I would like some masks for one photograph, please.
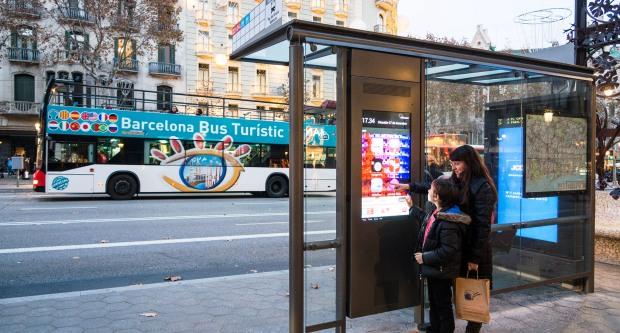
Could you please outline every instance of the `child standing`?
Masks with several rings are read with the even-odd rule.
[[[461,199],[461,193],[457,186],[449,179],[437,179],[432,182],[428,195],[428,200],[434,205],[430,205],[430,210],[426,213],[408,201],[411,207],[410,214],[419,218],[423,222],[419,233],[417,247],[415,253],[415,259],[420,265],[421,275],[427,278],[428,293],[430,309],[430,329],[426,332],[439,333],[454,332],[455,325],[452,304],[452,289],[453,281],[459,274],[461,262],[462,242],[467,226],[471,221],[470,217],[462,212],[457,205]]]

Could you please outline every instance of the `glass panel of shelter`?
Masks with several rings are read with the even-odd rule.
[[[585,215],[589,202],[586,194],[539,195],[535,198],[524,197],[524,152],[526,145],[526,119],[531,119],[527,128],[534,126],[534,121],[548,127],[543,133],[556,144],[532,142],[531,150],[551,150],[538,153],[550,158],[561,159],[553,150],[560,138],[561,127],[553,123],[564,121],[585,131],[577,134],[576,146],[585,145],[588,106],[584,103],[589,93],[589,86],[586,82],[481,65],[428,60],[426,72],[426,152],[430,170],[436,169],[450,176],[449,153],[462,144],[472,145],[482,156],[496,185],[499,197],[492,234],[494,289],[498,291],[548,279],[586,272],[584,256],[584,238],[588,228],[579,217]],[[570,218],[566,223],[532,227],[535,221],[559,218]],[[540,163],[552,164],[551,160],[541,159]],[[589,172],[584,159],[583,174]]]
[[[336,143],[336,74],[334,70],[319,69],[311,64],[333,55],[327,53],[326,56],[304,61],[304,160],[304,188],[306,192],[304,197],[305,215],[304,219],[305,243],[335,240],[336,220],[336,155],[335,151]],[[310,251],[306,250],[304,256],[305,327],[309,326],[336,321],[336,248],[329,248],[320,250]],[[326,46],[306,44],[304,46],[304,54],[308,55],[321,50]],[[333,332],[335,329],[328,329],[320,332]]]

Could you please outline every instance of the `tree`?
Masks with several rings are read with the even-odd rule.
[[[604,175],[605,175],[604,161],[606,152],[612,149],[615,145],[620,143],[620,117],[617,116],[615,110],[619,106],[617,101],[610,102],[606,103],[604,100],[600,99],[597,102],[596,127],[596,173],[599,178],[598,186],[600,190],[604,190],[607,185]]]
[[[151,54],[161,45],[172,45],[183,40],[183,35],[177,24],[181,10],[177,5],[177,0],[47,0],[39,1],[27,0],[26,3],[33,3],[41,9],[42,23],[35,25],[41,64],[52,65],[65,62],[81,65],[86,75],[101,83],[110,84],[116,79],[118,71],[137,65],[136,57]],[[3,9],[0,48],[7,46],[5,34],[9,34],[25,20],[15,11],[11,9],[11,5],[22,1],[4,0]],[[27,23],[32,27],[32,19]]]

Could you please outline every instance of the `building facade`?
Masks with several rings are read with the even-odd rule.
[[[119,86],[162,92],[185,93],[200,95],[251,100],[257,102],[241,102],[232,100],[226,102],[225,109],[228,116],[244,116],[249,112],[287,109],[285,105],[272,104],[286,102],[286,86],[288,69],[283,66],[228,61],[232,46],[232,27],[249,11],[261,1],[253,0],[182,0],[177,3],[181,8],[178,25],[183,32],[183,40],[173,46],[162,47],[156,52],[138,57],[134,55],[122,63],[113,62],[118,67]],[[1,51],[5,54],[0,63],[0,166],[4,167],[7,158],[16,154],[34,158],[39,109],[42,103],[47,81],[52,77],[93,84],[79,62],[69,60],[51,65],[44,64],[38,51],[36,34],[26,30],[12,31],[10,44]],[[297,19],[397,34],[396,15],[398,0],[378,0],[372,1],[350,0],[283,0],[283,22],[293,19]],[[46,1],[41,8],[31,0],[11,0],[3,4],[11,15],[18,15],[46,29],[56,29],[55,22],[48,13],[63,9],[73,20],[88,20],[88,15],[81,6],[82,1],[67,1],[63,8],[55,8],[55,2]],[[335,73],[321,70],[307,70],[306,77],[309,105],[319,106],[326,100],[333,100],[335,96]],[[80,38],[87,43],[92,32],[86,28]],[[196,101],[187,102],[209,103],[207,98],[195,97]]]

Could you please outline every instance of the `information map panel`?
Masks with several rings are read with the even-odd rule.
[[[587,120],[583,118],[578,118],[555,116],[546,120],[543,115],[537,115],[527,114],[526,119],[525,184],[525,196],[542,196],[555,193],[563,192],[582,191],[586,190],[587,180],[587,129]]]
[[[409,210],[405,199],[408,194],[404,191],[397,191],[394,186],[399,183],[410,183],[411,129],[410,114],[404,113],[364,110],[362,117],[362,137],[361,148],[362,164],[361,168],[362,204],[362,221],[378,222],[393,217],[407,215]]]

